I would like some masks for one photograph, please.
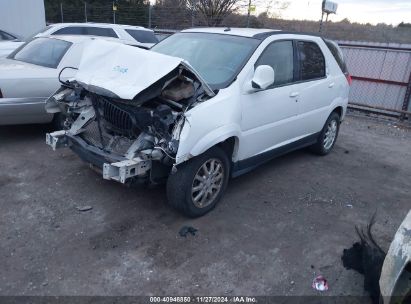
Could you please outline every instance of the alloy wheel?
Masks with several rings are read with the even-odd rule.
[[[193,180],[191,192],[192,196],[192,200],[194,204],[197,208],[204,208],[208,206],[213,202],[220,192],[223,186],[224,180],[224,168],[222,163],[218,158],[213,158],[206,161],[198,170]]]

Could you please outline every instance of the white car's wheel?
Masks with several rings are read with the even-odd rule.
[[[202,216],[214,208],[222,196],[228,181],[229,175],[229,162],[226,153],[218,147],[213,147],[204,153],[177,167],[177,172],[169,176],[167,183],[167,194],[170,205],[182,212],[186,215],[192,217]]]
[[[327,155],[332,149],[337,139],[339,130],[340,122],[340,117],[337,112],[333,112],[328,118],[319,136],[317,141],[311,148],[312,151],[319,155]]]

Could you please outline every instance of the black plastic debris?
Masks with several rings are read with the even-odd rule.
[[[194,234],[198,231],[197,229],[190,226],[184,226],[180,229],[179,234],[182,237],[187,237],[188,234],[190,234],[194,236],[196,235]]]
[[[93,209],[93,207],[91,206],[80,206],[76,207],[77,210],[81,212],[85,212]]]
[[[374,238],[371,231],[375,221],[375,213],[366,228],[367,229],[361,229],[355,226],[357,234],[360,239],[360,242],[355,242],[351,248],[343,250],[343,254],[341,258],[343,265],[346,269],[352,269],[364,275],[364,288],[370,295],[373,304],[378,304],[379,302],[380,294],[379,281],[384,260],[386,254],[377,243]]]

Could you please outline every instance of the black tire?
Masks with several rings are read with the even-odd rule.
[[[220,147],[213,147],[202,154],[178,166],[176,172],[168,177],[167,186],[167,195],[169,204],[184,214],[189,217],[199,217],[211,211],[222,197],[228,182],[230,172],[230,166],[227,154]],[[194,179],[200,171],[203,165],[214,160],[216,165],[220,164],[223,171],[223,175],[221,179],[221,188],[213,194],[214,198],[209,200],[210,203],[205,206],[200,208],[194,203],[192,191],[196,181]]]
[[[316,143],[310,147],[310,150],[315,154],[323,156],[329,154],[334,146],[338,136],[340,124],[340,117],[337,112],[332,112],[328,118],[322,130],[321,131]],[[331,145],[329,146],[325,145],[326,137],[327,132],[329,127],[334,121],[336,125],[336,130],[335,137]]]
[[[60,113],[55,113],[52,122],[53,129],[58,130],[62,130],[66,129],[65,123],[66,117],[64,114]]]

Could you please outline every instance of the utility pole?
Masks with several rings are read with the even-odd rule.
[[[113,1],[112,5],[113,13],[113,23],[116,24],[116,16],[117,6],[116,1]]]
[[[327,24],[328,20],[329,14],[336,14],[337,9],[338,5],[337,3],[327,0],[323,0],[322,3],[322,13],[320,22],[319,31],[321,34],[323,26],[323,22],[324,14],[326,14],[326,21],[325,21]]]
[[[322,30],[323,24],[324,11],[322,11],[321,19],[320,22],[319,31],[321,34]],[[327,18],[328,20],[328,17]]]

